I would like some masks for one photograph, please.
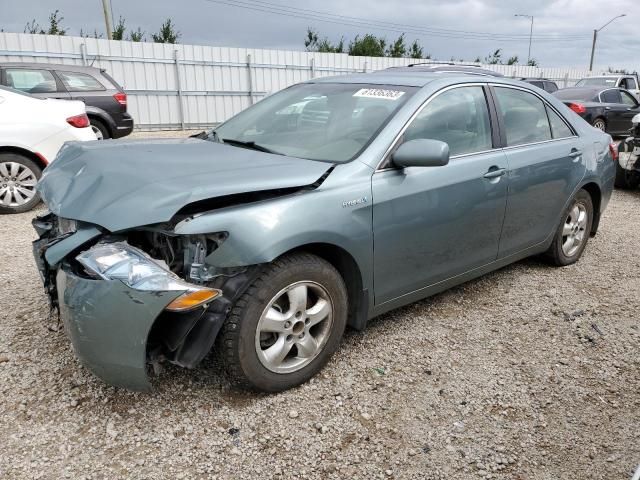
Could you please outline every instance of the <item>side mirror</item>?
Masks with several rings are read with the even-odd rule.
[[[450,155],[448,144],[442,141],[427,139],[415,139],[404,143],[392,154],[392,160],[395,165],[402,167],[433,167],[444,166],[448,164]]]

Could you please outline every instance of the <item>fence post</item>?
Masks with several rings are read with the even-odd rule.
[[[174,63],[175,67],[176,81],[178,101],[178,110],[181,130],[185,130],[184,112],[183,103],[182,87],[181,86],[180,69],[179,54],[177,48],[174,51]]]
[[[364,64],[363,69],[363,73],[367,73],[367,61],[365,61]]]
[[[253,87],[253,78],[252,73],[251,58],[251,54],[247,54],[247,67],[248,89],[248,93],[251,106],[252,105],[254,104]]]
[[[564,83],[564,88],[567,88],[568,84],[569,75],[568,71],[566,74],[565,72]]]
[[[87,66],[87,58],[86,45],[85,43],[81,43],[80,46],[80,51],[82,60],[82,64],[83,66]]]
[[[315,59],[313,58],[311,58],[310,63],[310,72],[311,78],[315,78]]]

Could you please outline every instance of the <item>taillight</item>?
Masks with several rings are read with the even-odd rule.
[[[114,93],[113,97],[119,104],[126,107],[127,105],[127,97],[126,93],[122,92],[119,92],[115,94]]]
[[[613,161],[617,161],[619,156],[618,144],[614,142],[613,142],[609,144],[609,148],[612,158]]]
[[[87,115],[83,113],[83,114],[73,116],[66,119],[67,123],[68,123],[74,127],[79,128],[85,128],[87,127],[91,124]]]
[[[583,105],[579,103],[571,103],[567,105],[569,106],[569,108],[578,114],[584,114],[586,111],[586,107]]]

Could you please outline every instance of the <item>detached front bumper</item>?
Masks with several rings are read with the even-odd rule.
[[[182,292],[146,292],[132,289],[118,280],[107,281],[82,278],[72,272],[69,267],[62,265],[58,270],[56,278],[60,315],[75,352],[83,364],[97,376],[109,384],[133,390],[147,390],[151,387],[147,373],[147,341],[152,325],[168,304],[179,296]]]

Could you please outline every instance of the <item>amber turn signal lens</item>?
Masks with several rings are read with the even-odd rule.
[[[192,309],[202,305],[222,295],[219,290],[206,288],[193,291],[186,292],[171,302],[166,308],[166,310],[178,312]]]

